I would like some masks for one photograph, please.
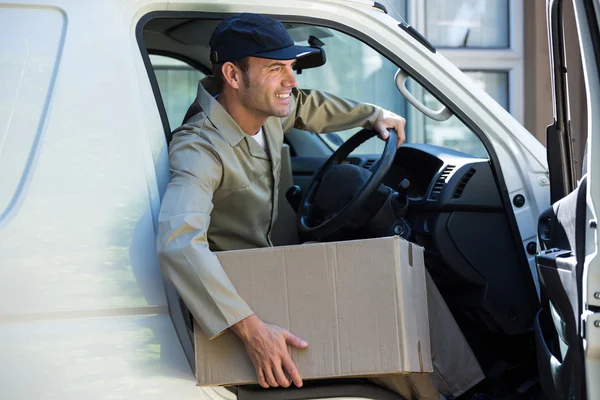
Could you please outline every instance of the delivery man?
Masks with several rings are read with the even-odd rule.
[[[405,118],[375,106],[342,99],[316,91],[297,89],[293,68],[296,59],[318,50],[313,48],[297,46],[279,21],[257,14],[240,14],[226,19],[214,31],[210,41],[213,76],[199,83],[197,98],[183,126],[174,131],[169,151],[172,178],[163,198],[159,219],[158,245],[159,257],[163,273],[174,285],[206,335],[212,339],[229,329],[241,339],[255,367],[258,381],[262,387],[288,387],[292,382],[300,388],[302,379],[287,350],[287,344],[302,349],[309,345],[304,340],[282,328],[264,323],[238,294],[228,278],[213,251],[272,246],[270,235],[276,217],[280,168],[280,156],[284,132],[294,127],[318,133],[360,127],[376,130],[382,139],[387,139],[388,129],[394,129],[401,145],[405,139]],[[392,377],[377,382],[401,393],[406,398],[416,397],[437,400],[440,396],[428,373],[408,377]]]

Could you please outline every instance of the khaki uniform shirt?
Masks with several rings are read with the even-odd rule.
[[[294,127],[318,133],[342,130],[354,127],[372,127],[380,111],[378,107],[346,100],[316,91],[294,89],[290,98],[291,115],[285,118],[270,117],[263,126],[270,157],[253,138],[245,134],[230,115],[205,89],[201,83],[198,88],[197,105],[202,109],[174,132],[169,151],[172,178],[166,189],[159,216],[158,251],[162,272],[176,288],[194,317],[208,337],[212,339],[234,324],[253,313],[244,300],[239,296],[213,252],[218,251],[272,246],[270,235],[276,218],[281,155],[284,132]]]

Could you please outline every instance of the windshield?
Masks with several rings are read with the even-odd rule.
[[[394,112],[407,119],[406,131],[407,143],[428,143],[446,147],[479,157],[487,157],[487,153],[478,137],[458,119],[454,116],[447,120],[440,122],[430,119],[410,105],[397,89],[394,79],[398,66],[358,39],[342,32],[327,28],[303,26],[293,27],[293,38],[299,45],[307,45],[308,32],[323,42],[327,57],[327,63],[319,68],[308,69],[297,75],[298,84],[300,88],[316,89],[354,100],[374,104]],[[497,83],[509,78],[505,73],[492,73],[466,72],[472,79],[486,89],[507,87]],[[431,109],[437,110],[442,107],[434,97],[413,81],[409,79],[408,88],[418,99]],[[333,150],[337,149],[342,143],[359,130],[353,129],[329,135],[318,135]],[[374,137],[356,149],[352,154],[380,154],[385,143]],[[508,103],[508,94],[499,89],[495,96]]]

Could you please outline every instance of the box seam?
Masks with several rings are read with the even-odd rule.
[[[333,282],[334,299],[335,313],[335,326],[337,335],[336,342],[337,363],[336,368],[337,369],[336,373],[342,373],[341,360],[340,336],[339,321],[338,296],[337,291],[338,275],[337,266],[338,268],[337,257],[337,244],[332,247],[333,251],[333,269],[332,267],[334,277]]]
[[[397,272],[396,277],[396,291],[398,306],[395,311],[396,313],[398,344],[398,360],[401,364],[399,369],[406,370],[405,353],[407,348],[406,343],[406,336],[403,328],[404,326],[404,300],[401,292],[402,284],[402,269],[400,265],[396,265]],[[400,248],[402,242],[399,240],[394,240],[394,257],[397,264],[401,264],[402,262]]]
[[[285,296],[287,316],[287,330],[292,331],[291,321],[291,317],[290,308],[288,284],[287,265],[287,253],[284,251],[282,252],[283,256],[284,282]]]

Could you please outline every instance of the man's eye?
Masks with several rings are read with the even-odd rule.
[[[281,69],[281,67],[275,67],[271,70],[274,72],[279,72]]]

